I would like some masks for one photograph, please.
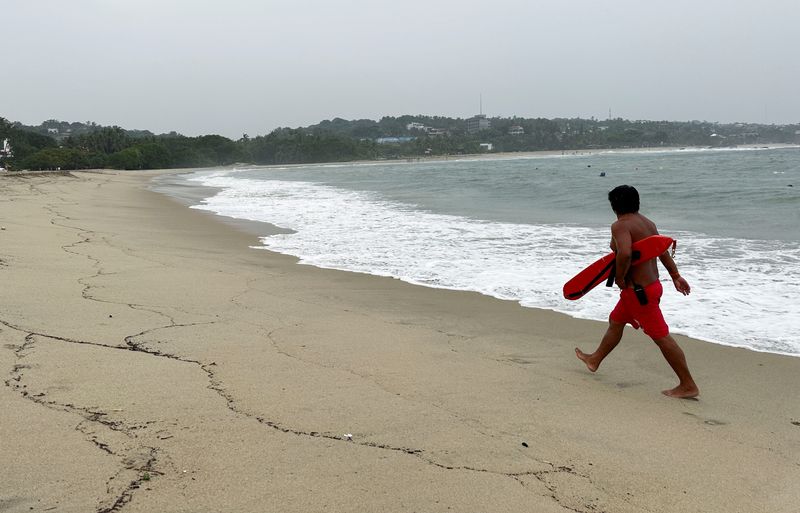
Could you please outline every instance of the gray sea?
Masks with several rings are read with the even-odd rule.
[[[691,296],[683,297],[667,282],[662,306],[671,331],[722,344],[800,356],[800,147],[714,150],[689,149],[654,152],[610,152],[410,162],[364,163],[206,170],[183,177],[192,183],[219,188],[212,196],[197,201],[195,207],[236,218],[270,223],[293,231],[262,238],[263,248],[299,257],[303,264],[392,277],[427,286],[476,291],[531,307],[553,309],[576,317],[605,320],[618,293],[602,285],[578,301],[566,301],[560,292],[563,283],[590,262],[608,252],[609,226],[615,218],[607,202],[607,192],[618,184],[631,184],[641,192],[642,212],[658,224],[660,232],[679,240],[676,261],[693,288]]]

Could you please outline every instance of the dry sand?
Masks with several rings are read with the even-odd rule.
[[[658,392],[675,384],[675,378],[650,340],[632,330],[596,375],[575,359],[572,347],[593,348],[604,330],[603,323],[582,321],[470,293],[428,289],[389,279],[299,266],[293,258],[247,247],[258,243],[254,235],[145,188],[152,173],[80,173],[73,176],[1,177],[0,191],[0,369],[4,384],[0,388],[0,511],[123,512],[687,512],[796,512],[800,503],[800,359],[727,348],[679,337],[703,394],[698,401],[669,399]]]

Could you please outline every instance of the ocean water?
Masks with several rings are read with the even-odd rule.
[[[601,286],[576,302],[562,298],[562,284],[589,263],[608,252],[610,223],[615,219],[606,199],[608,190],[619,184],[635,185],[640,192],[643,213],[655,221],[661,233],[678,239],[676,263],[693,288],[688,298],[676,293],[664,271],[665,291],[662,307],[671,331],[726,345],[800,356],[800,148],[734,150],[678,150],[658,152],[613,152],[414,162],[335,164],[203,171],[187,176],[188,181],[221,189],[193,207],[236,218],[266,222],[294,231],[262,238],[263,248],[299,257],[302,264],[393,277],[424,286],[476,291],[531,307],[550,309],[581,318],[604,320],[616,301],[618,291]]]

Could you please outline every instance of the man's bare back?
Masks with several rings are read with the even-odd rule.
[[[611,250],[617,252],[619,247],[629,249],[633,243],[658,233],[656,226],[650,219],[637,212],[625,214],[619,217],[617,221],[613,223],[611,229],[612,233]],[[659,277],[657,263],[654,259],[629,268],[624,276],[625,286],[630,286],[635,283],[644,287],[658,280]]]

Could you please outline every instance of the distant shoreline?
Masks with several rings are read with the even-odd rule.
[[[513,152],[480,153],[420,156],[392,159],[372,159],[345,161],[336,161],[305,163],[277,164],[256,164],[238,163],[225,166],[214,166],[207,168],[195,168],[191,171],[216,168],[229,169],[237,168],[242,166],[263,168],[290,167],[360,164],[385,164],[445,161],[519,159],[558,156],[582,156],[612,154],[663,153],[684,151],[688,152],[701,151],[728,151],[794,149],[800,149],[800,144],[774,143],[767,145],[762,144],[742,145],[731,147],[685,146],[676,146],[629,148],[624,147],[600,149],[548,150]]]
[[[800,149],[800,144],[775,143],[767,145],[757,144],[740,145],[733,147],[685,146],[648,147],[634,148],[627,147],[596,149],[552,150],[544,150],[517,152],[478,153],[472,154],[437,156],[426,156],[391,159],[320,163],[264,165],[257,167],[300,166],[324,164],[369,163],[416,162],[462,160],[466,159],[477,160],[513,159],[518,158],[558,156],[586,156],[591,155],[635,153],[665,153],[683,151],[691,152],[696,151],[722,151],[757,150]]]
[[[152,172],[157,174],[174,173],[182,173],[213,169],[233,169],[245,166],[262,168],[318,166],[324,165],[369,164],[381,164],[473,160],[521,159],[554,156],[583,156],[608,154],[676,152],[681,151],[733,151],[756,150],[800,149],[800,144],[778,143],[758,144],[739,145],[731,147],[687,146],[644,147],[631,148],[627,147],[597,149],[551,150],[543,150],[516,152],[479,153],[420,156],[391,159],[372,159],[341,161],[328,161],[301,163],[271,164],[259,164],[242,162],[221,166],[214,166],[191,168],[175,168],[128,170],[140,172]],[[0,176],[20,176],[38,174],[80,172],[116,172],[121,170],[105,168],[90,169],[60,170],[25,170],[0,172]]]

